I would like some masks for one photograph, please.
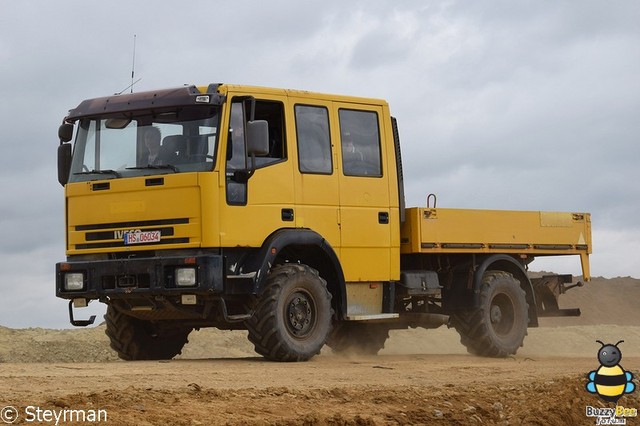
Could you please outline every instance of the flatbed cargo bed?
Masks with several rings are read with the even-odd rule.
[[[401,229],[401,254],[422,253],[445,254],[458,253],[505,253],[526,256],[580,255],[584,280],[589,280],[589,267],[588,256],[592,250],[590,213],[580,213],[531,211],[479,210],[442,208],[414,208],[406,209],[406,219]]]

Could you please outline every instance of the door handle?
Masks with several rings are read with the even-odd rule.
[[[282,221],[293,221],[294,219],[294,211],[293,209],[285,208],[281,210],[281,217]]]
[[[388,224],[389,222],[389,213],[387,212],[378,212],[378,222],[381,224]]]

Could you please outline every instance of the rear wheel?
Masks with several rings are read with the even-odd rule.
[[[528,306],[525,295],[518,280],[508,273],[500,271],[487,271],[483,277],[480,292],[480,305],[476,308],[455,313],[452,317],[452,322],[461,337],[461,343],[465,345],[470,353],[483,356],[496,357],[505,357],[515,353],[522,344],[527,333],[528,319]]]
[[[106,324],[106,333],[110,340],[110,345],[118,354],[121,359],[128,360],[163,360],[170,359],[179,354],[184,346],[188,341],[188,336],[192,329],[168,323],[145,321],[130,316],[109,305],[105,316]]]
[[[318,354],[324,345],[331,330],[331,318],[333,312],[331,306],[331,294],[327,291],[326,281],[320,277],[316,270],[302,264],[285,264],[274,267],[270,273],[264,290],[254,306],[254,314],[247,324],[249,339],[254,345],[256,352],[271,360],[278,361],[305,361]]]
[[[389,329],[387,325],[377,324],[346,322],[338,325],[332,334],[327,344],[335,354],[354,353],[368,355],[376,355],[380,350],[384,348],[385,343],[389,336]]]

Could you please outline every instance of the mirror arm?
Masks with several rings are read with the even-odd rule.
[[[251,107],[250,120],[248,121],[254,121],[255,119],[256,100],[253,96],[249,99],[251,99]]]

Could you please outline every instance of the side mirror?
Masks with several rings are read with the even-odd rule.
[[[68,182],[71,164],[72,152],[72,145],[68,143],[64,143],[58,146],[57,156],[58,166],[58,179],[59,183],[63,186]]]
[[[64,123],[59,127],[58,134],[61,143],[68,142],[72,140],[74,127],[73,124],[68,123]]]
[[[247,122],[247,152],[249,156],[266,156],[269,152],[269,137],[268,122],[265,120],[256,120]]]
[[[251,160],[251,165],[249,170],[239,170],[234,173],[234,181],[241,183],[246,183],[255,172],[255,156],[266,156],[269,152],[269,139],[268,122],[265,120],[253,120],[246,123],[246,132],[247,154]]]

